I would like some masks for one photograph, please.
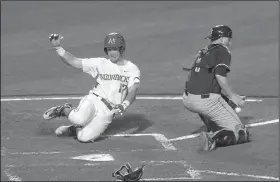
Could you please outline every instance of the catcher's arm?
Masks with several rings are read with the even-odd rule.
[[[60,57],[63,62],[68,65],[75,68],[82,68],[82,59],[76,57],[61,47],[60,42],[63,37],[57,34],[51,34],[49,38],[49,39],[52,44],[54,51],[55,49],[57,53]]]

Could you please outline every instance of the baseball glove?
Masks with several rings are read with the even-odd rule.
[[[143,174],[143,170],[144,166],[143,164],[142,167],[133,171],[130,164],[128,163],[120,167],[120,169],[113,173],[112,176],[113,177],[117,178],[119,180],[126,182],[132,181],[136,182],[140,180]]]

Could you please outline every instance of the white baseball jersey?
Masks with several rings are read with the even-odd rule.
[[[97,85],[90,91],[102,97],[108,101],[113,105],[122,103],[126,96],[128,92],[128,87],[132,86],[135,83],[140,83],[140,71],[138,67],[130,61],[127,61],[125,65],[119,65],[112,63],[109,59],[103,58],[97,57],[99,58],[94,58],[82,59],[83,71],[89,74],[97,81]]]

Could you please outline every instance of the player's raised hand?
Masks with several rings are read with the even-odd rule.
[[[49,37],[49,41],[50,41],[53,47],[59,47],[60,45],[61,38],[62,40],[63,38],[61,35],[57,34],[51,34]]]

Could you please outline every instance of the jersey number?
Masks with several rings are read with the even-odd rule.
[[[200,71],[200,67],[196,67],[195,70],[195,72],[199,72]]]
[[[125,90],[127,89],[127,85],[121,83],[120,85],[119,92],[120,93],[121,93]]]

